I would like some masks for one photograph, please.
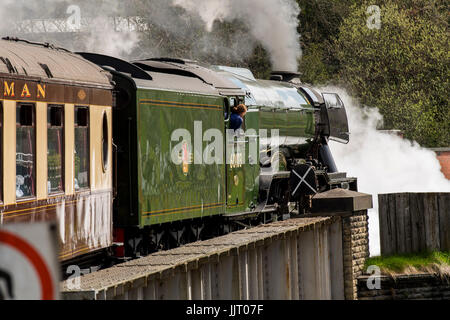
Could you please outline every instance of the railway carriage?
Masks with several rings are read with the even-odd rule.
[[[74,54],[47,44],[40,44],[8,38],[0,40],[0,126],[1,130],[0,179],[0,224],[58,221],[60,248],[60,260],[65,261],[110,247],[112,242],[112,86],[108,72]]]

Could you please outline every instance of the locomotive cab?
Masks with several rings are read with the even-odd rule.
[[[347,144],[349,141],[349,129],[347,116],[346,111],[344,104],[338,94],[332,93],[323,93],[322,95],[325,103],[321,107],[321,116],[324,132],[323,130],[323,134],[331,140],[342,143]]]
[[[316,170],[316,174],[320,191],[324,191],[335,188],[349,189],[353,191],[357,191],[357,179],[348,177],[345,172],[339,172],[338,168],[333,158],[328,142],[331,140],[340,143],[348,144],[349,140],[349,128],[347,115],[345,105],[337,93],[321,93],[316,89],[304,84],[300,84],[298,89],[307,96],[316,109],[317,132],[316,134],[317,152],[316,157],[323,168],[320,170]]]

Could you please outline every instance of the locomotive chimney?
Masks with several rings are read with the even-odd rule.
[[[300,73],[288,71],[273,71],[271,74],[270,80],[280,81],[285,82],[300,83]]]

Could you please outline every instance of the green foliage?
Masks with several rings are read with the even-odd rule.
[[[306,50],[304,50],[302,58],[299,64],[299,69],[301,73],[301,77],[302,81],[307,83],[314,84],[322,84],[326,83],[331,79],[332,75],[332,67],[324,62],[325,50],[323,45],[314,43],[311,43]]]
[[[310,43],[321,43],[331,39],[339,33],[339,28],[345,17],[349,14],[351,6],[362,1],[360,0],[298,0],[298,3],[301,9],[299,20],[300,21],[298,30],[302,37],[303,46],[307,48]]]
[[[266,50],[260,45],[255,47],[252,55],[244,61],[249,69],[253,72],[254,76],[259,79],[269,79],[271,74],[271,66],[270,57]]]
[[[387,273],[401,273],[411,267],[417,270],[421,270],[425,271],[429,267],[433,265],[444,266],[450,266],[450,252],[422,252],[424,253],[419,253],[400,255],[395,255],[383,257],[382,256],[374,257],[367,259],[365,265],[365,269],[372,265],[376,265],[380,268],[382,272]]]
[[[367,17],[366,6],[354,6],[351,13],[341,25],[339,36],[335,41],[337,58],[340,64],[339,78],[348,85],[364,104],[378,107],[385,118],[386,129],[400,129],[404,131],[406,138],[413,139],[425,146],[450,146],[450,110],[448,102],[449,53],[447,28],[439,16],[439,10],[432,9],[421,6],[402,9],[393,1],[386,1],[381,7],[381,30],[369,29],[366,25]],[[423,5],[423,1],[412,0],[409,2]]]
[[[335,56],[333,39],[338,37],[340,26],[346,16],[350,13],[350,9],[352,5],[361,2],[361,0],[297,0],[301,10],[299,18],[299,26],[298,30],[301,35],[301,42],[303,50],[303,55],[299,65],[299,69],[302,75],[302,81],[313,84],[325,84],[334,80],[339,68],[339,62]]]

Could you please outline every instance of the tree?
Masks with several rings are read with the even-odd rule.
[[[313,84],[325,84],[335,78],[339,68],[339,62],[336,58],[333,48],[333,39],[337,37],[339,33],[339,29],[344,19],[350,13],[351,5],[362,2],[360,0],[297,0],[301,10],[299,18],[299,26],[298,30],[301,35],[301,43],[303,51],[303,55],[299,65],[300,72],[302,73],[302,81]]]
[[[340,80],[349,85],[351,90],[365,104],[379,108],[385,119],[385,127],[404,130],[406,138],[415,140],[425,146],[450,146],[450,111],[448,98],[449,86],[449,58],[447,24],[442,15],[442,1],[407,0],[408,4],[397,5],[397,1],[385,0],[381,6],[381,29],[369,29],[366,24],[368,17],[366,10],[367,6],[353,6],[350,14],[342,23],[339,34],[335,41],[336,53],[340,68],[339,72]]]

